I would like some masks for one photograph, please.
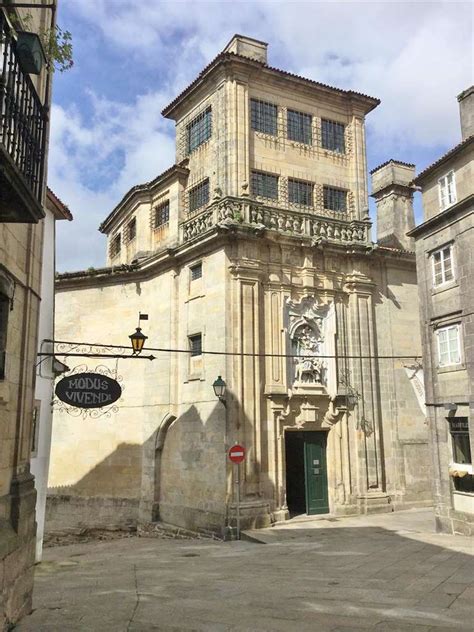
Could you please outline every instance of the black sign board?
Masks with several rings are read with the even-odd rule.
[[[121,387],[117,381],[105,375],[90,372],[74,374],[61,379],[56,386],[55,392],[57,397],[62,401],[71,406],[81,408],[98,408],[107,406],[112,404],[120,398],[122,391]]]

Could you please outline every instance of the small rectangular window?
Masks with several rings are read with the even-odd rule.
[[[165,201],[157,206],[155,209],[155,213],[154,228],[158,228],[168,223],[169,221],[169,214],[170,208],[169,201]]]
[[[134,216],[127,226],[127,235],[128,241],[132,241],[136,236],[136,219]]]
[[[278,199],[278,176],[262,172],[253,171],[251,174],[251,188],[254,196],[262,197],[272,199]]]
[[[452,246],[449,245],[433,253],[432,258],[433,285],[438,286],[453,280],[454,276],[453,269]]]
[[[110,256],[113,257],[117,256],[120,253],[121,249],[121,234],[119,233],[112,237],[110,249]]]
[[[210,106],[196,117],[186,126],[187,142],[187,154],[191,153],[210,138],[212,133],[212,111]]]
[[[436,331],[438,342],[439,366],[447,366],[459,364],[461,363],[459,325],[457,324],[440,328]]]
[[[312,117],[311,115],[291,110],[287,110],[287,139],[306,144],[312,144]]]
[[[456,417],[449,419],[450,431],[452,439],[453,451],[453,459],[455,463],[462,464],[471,464],[471,455],[469,429],[468,418],[466,417]]]
[[[253,130],[276,136],[277,134],[277,105],[254,99],[251,99],[251,127]]]
[[[347,211],[347,191],[327,186],[323,186],[323,190],[324,208],[328,210],[343,212]]]
[[[200,208],[206,205],[209,201],[209,180],[207,179],[190,190],[188,195],[189,197],[189,211],[191,212]]]
[[[194,281],[199,279],[202,278],[202,263],[198,263],[190,268],[190,271],[191,281]]]
[[[323,148],[340,153],[345,153],[345,142],[344,138],[345,130],[345,126],[340,123],[323,119],[321,122],[321,143]]]
[[[443,177],[438,180],[440,208],[442,210],[449,207],[457,201],[456,192],[454,172],[455,171],[451,171]]]
[[[200,334],[195,334],[197,335],[189,336],[189,342],[191,354],[191,357],[201,356],[202,354],[202,335]]]
[[[36,455],[38,450],[39,429],[41,400],[35,400],[34,407],[32,413],[31,439],[31,449],[32,455]]]
[[[8,319],[10,308],[10,302],[6,296],[0,293],[0,380],[5,379],[5,371],[6,349],[7,341]]]
[[[303,181],[296,180],[292,179],[288,179],[288,199],[290,203],[298,204],[311,207],[313,206],[313,184]]]

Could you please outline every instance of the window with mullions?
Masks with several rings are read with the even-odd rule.
[[[136,218],[134,217],[129,223],[127,227],[127,237],[128,241],[132,241],[136,236]]]
[[[432,259],[433,281],[434,286],[438,286],[453,280],[454,277],[453,272],[452,249],[452,245],[448,245],[432,253]]]
[[[277,106],[273,104],[255,99],[251,99],[251,127],[253,130],[276,136],[277,134]]]
[[[343,212],[347,211],[347,191],[327,186],[323,186],[323,191],[324,209],[329,210]]]
[[[312,144],[312,117],[311,115],[291,110],[287,110],[287,139],[306,144]]]
[[[169,221],[169,214],[170,208],[169,201],[165,201],[156,207],[155,211],[154,228],[158,228],[168,223]]]
[[[457,201],[455,180],[454,171],[452,171],[447,174],[438,180],[439,196],[440,206],[441,210],[446,208],[453,204]]]
[[[202,356],[202,334],[200,333],[188,337],[191,354],[191,357]]]
[[[345,139],[344,141],[345,126],[340,123],[323,119],[321,122],[321,142],[323,148],[340,153],[345,153]]]
[[[197,264],[194,264],[196,265],[190,267],[190,275],[191,281],[194,281],[202,278],[202,264],[201,262]]]
[[[189,211],[191,212],[196,210],[207,204],[209,201],[209,180],[207,179],[190,190],[188,195],[189,207]]]
[[[293,179],[288,179],[288,201],[291,203],[298,204],[311,207],[313,206],[313,185],[310,183]]]
[[[212,111],[210,106],[205,111],[201,112],[198,116],[189,123],[186,128],[187,142],[187,153],[191,153],[210,138],[212,133]]]
[[[114,257],[120,254],[121,248],[121,234],[119,233],[113,237],[111,242],[110,249],[110,257]]]
[[[251,174],[251,184],[252,194],[256,196],[272,199],[278,199],[278,176],[262,172],[253,171]]]
[[[447,366],[456,365],[461,363],[460,344],[460,328],[459,324],[455,324],[439,328],[436,332],[438,340],[439,367]]]

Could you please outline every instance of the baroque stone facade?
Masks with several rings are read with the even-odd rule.
[[[140,312],[149,314],[145,332],[156,360],[115,360],[109,367],[123,378],[124,391],[116,412],[80,421],[63,410],[54,413],[49,499],[47,522],[50,529],[121,525],[156,520],[228,534],[235,523],[233,472],[225,452],[236,441],[247,447],[247,458],[241,467],[243,526],[263,526],[297,513],[350,513],[391,510],[431,503],[427,425],[405,365],[421,352],[416,304],[417,296],[414,252],[372,242],[368,212],[364,125],[365,116],[379,100],[298,77],[268,66],[266,44],[236,35],[227,47],[163,113],[176,121],[177,164],[150,182],[132,188],[100,227],[108,236],[108,267],[60,275],[57,282],[56,340],[93,342],[106,335],[107,344],[123,345]],[[212,384],[219,374],[227,383],[225,408],[214,396]]]
[[[473,255],[474,233],[474,86],[459,95],[461,115],[462,142],[417,176],[415,182],[422,190],[424,221],[409,234],[416,239],[417,264],[419,287],[426,389],[426,403],[430,429],[433,469],[433,487],[436,521],[439,530],[470,535],[474,535],[474,475],[473,466],[474,444],[474,270]]]

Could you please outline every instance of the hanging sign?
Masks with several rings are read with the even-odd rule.
[[[90,372],[92,373],[78,373],[65,377],[58,382],[55,389],[55,393],[58,398],[65,403],[71,406],[79,408],[99,408],[111,405],[120,398],[122,391],[120,384],[114,379],[105,375]]]

